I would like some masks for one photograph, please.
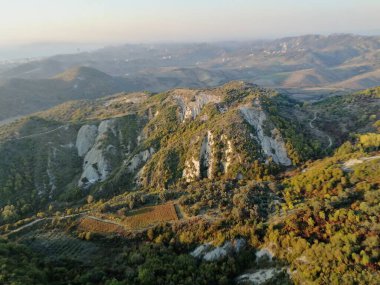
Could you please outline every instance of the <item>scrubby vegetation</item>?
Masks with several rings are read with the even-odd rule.
[[[278,257],[288,260],[294,273],[293,277],[297,283],[303,280],[309,280],[318,284],[376,284],[380,282],[380,257],[379,253],[380,239],[379,219],[380,175],[380,157],[378,152],[372,153],[365,149],[378,148],[376,140],[372,145],[363,146],[361,140],[355,145],[347,143],[337,150],[334,156],[312,164],[303,172],[283,182],[285,202],[281,214],[273,218],[268,231],[266,242],[272,246]],[[352,159],[361,157],[376,157],[373,159],[354,165],[350,168],[344,167],[343,163]]]
[[[212,91],[215,101],[195,110],[196,116],[186,119],[184,109],[170,92],[146,96],[140,101],[130,102],[135,97],[124,94],[88,103],[70,103],[63,109],[49,111],[0,129],[0,156],[0,232],[6,240],[0,240],[1,284],[235,284],[240,274],[275,268],[280,272],[267,280],[267,284],[376,284],[380,282],[380,239],[379,218],[380,156],[378,92],[371,90],[303,106],[275,92],[263,90],[256,86],[231,83]],[[77,183],[83,169],[84,158],[77,155],[74,145],[78,129],[86,122],[98,127],[100,119],[116,117],[112,126],[99,140],[99,148],[118,150],[103,153],[112,170],[104,180],[80,188]],[[251,106],[257,101],[268,117],[262,127],[268,137],[275,128],[280,133],[292,165],[286,166],[276,163],[263,152],[255,127],[246,122],[240,112],[240,106]],[[226,254],[209,260],[191,253],[201,245],[220,250],[227,246]],[[197,92],[181,90],[176,92],[195,105]],[[239,252],[228,248],[228,242],[242,240],[244,245]],[[184,172],[190,161],[199,163],[192,168],[193,176],[185,177]],[[256,254],[260,248],[269,252],[269,257],[257,259]],[[327,148],[327,138],[334,140]],[[49,134],[32,136],[37,132]],[[76,104],[85,108],[78,110]]]

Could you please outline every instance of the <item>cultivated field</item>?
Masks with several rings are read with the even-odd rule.
[[[127,213],[127,217],[122,222],[129,228],[134,229],[138,229],[145,228],[158,223],[163,222],[167,222],[179,219],[178,218],[175,208],[174,204],[170,203],[166,204],[143,208]]]
[[[110,233],[122,235],[124,234],[126,230],[123,226],[108,222],[100,220],[95,219],[90,217],[85,217],[80,220],[80,222],[77,229],[88,232],[103,233]]]
[[[171,203],[160,205],[147,207],[127,212],[126,215],[111,215],[107,214],[99,216],[90,216],[82,218],[79,223],[78,229],[82,231],[101,233],[110,233],[124,235],[127,231],[144,229],[159,223],[164,222],[174,221],[179,219],[176,212],[175,206]]]
[[[50,259],[67,258],[81,260],[86,261],[87,258],[98,251],[97,246],[91,242],[82,240],[74,237],[60,230],[54,230],[46,232],[41,230],[37,230],[28,233],[28,234],[22,237],[22,242],[28,245],[32,249],[39,253],[49,257]]]

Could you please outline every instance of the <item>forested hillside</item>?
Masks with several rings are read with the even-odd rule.
[[[231,82],[220,87],[205,89],[176,89],[160,93],[120,93],[100,99],[69,102],[0,127],[0,235],[1,262],[5,264],[0,272],[0,282],[7,284],[134,284],[374,284],[380,283],[379,226],[380,146],[380,100],[378,87],[312,103],[302,103],[272,90],[242,82]]]

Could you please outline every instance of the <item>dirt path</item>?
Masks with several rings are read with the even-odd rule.
[[[113,224],[118,226],[125,227],[125,225],[109,220],[100,218],[93,216],[84,214],[88,213],[88,211],[85,212],[75,214],[67,215],[60,217],[50,217],[40,218],[33,221],[22,226],[7,233],[3,235],[5,237],[10,235],[21,231],[34,225],[44,221],[50,221],[56,218],[61,219],[59,220],[75,217],[81,216],[85,215],[85,216],[83,217],[99,221],[105,223]]]
[[[108,219],[100,218],[95,216],[89,215],[89,211],[85,211],[80,213],[62,216],[63,217],[50,217],[40,218],[21,226],[20,227],[2,235],[3,237],[7,237],[12,234],[19,232],[25,229],[44,221],[50,221],[57,218],[61,220],[64,219],[75,217],[83,216],[83,218],[91,219],[97,221],[104,223],[112,224],[120,227],[128,231],[138,232],[142,232],[150,228],[156,227],[152,225],[138,229],[132,229],[124,224],[113,221]],[[175,209],[179,220],[171,221],[169,223],[185,221],[199,218],[198,216],[188,217],[182,210],[180,205],[174,204]],[[201,216],[206,220],[213,222],[219,219],[218,218],[205,215]]]
[[[3,141],[15,141],[24,139],[29,138],[35,137],[52,133],[64,128],[68,127],[68,125],[62,125],[62,126],[55,128],[55,129],[44,132],[33,134],[21,137],[16,138],[6,139]]]
[[[82,216],[86,218],[98,221],[104,223],[112,224],[123,228],[128,231],[132,229],[128,228],[125,224],[120,223],[107,219],[105,219],[90,215],[85,215],[89,213],[89,211],[88,211],[84,212],[83,212],[75,214],[67,215],[60,217],[50,217],[40,218],[26,224],[3,235],[1,236],[5,237],[31,227],[34,225],[44,221],[50,221],[56,218],[61,219],[59,220],[75,217]],[[148,226],[150,227],[145,227],[137,230],[135,231],[143,231],[150,228],[154,227],[155,226]],[[180,215],[184,218],[185,219],[180,208],[176,215]],[[182,218],[179,216],[179,220],[180,219]]]
[[[13,230],[5,235],[6,236],[10,235],[11,234],[16,233],[24,229],[32,226],[40,222],[47,220],[47,218],[40,218],[42,219],[38,219],[31,222],[18,228],[14,230]]]
[[[116,222],[111,220],[105,219],[100,218],[95,216],[85,216],[84,218],[92,219],[98,221],[105,223],[111,224],[123,227],[124,229],[125,227],[125,225]]]
[[[33,226],[34,225],[43,221],[47,221],[52,220],[56,218],[60,219],[65,219],[74,217],[86,214],[88,212],[83,212],[81,213],[67,215],[60,217],[50,217],[40,218],[26,224],[5,234],[3,236],[5,237],[18,232],[22,231],[22,230]]]
[[[346,171],[350,171],[352,170],[351,167],[356,166],[354,165],[365,163],[363,162],[371,161],[376,159],[380,159],[380,155],[375,155],[377,156],[367,157],[363,157],[356,159],[357,158],[351,159],[349,160],[344,163],[342,167],[342,170]]]
[[[326,147],[329,148],[331,147],[333,143],[331,138],[328,134],[327,136],[329,141],[329,145]]]

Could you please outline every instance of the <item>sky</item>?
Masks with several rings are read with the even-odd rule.
[[[220,41],[227,40],[241,40],[264,39],[306,34],[352,33],[363,34],[380,34],[380,0],[134,0],[0,0],[0,48],[4,49],[39,43],[68,43],[79,46],[88,45],[152,42]]]

